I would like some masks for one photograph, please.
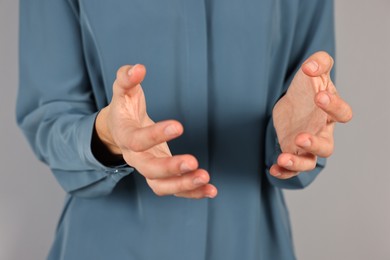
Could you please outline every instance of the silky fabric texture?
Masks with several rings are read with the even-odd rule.
[[[286,90],[295,73],[306,58],[316,51],[323,50],[334,56],[333,2],[327,0],[95,0],[20,0],[20,85],[17,106],[17,120],[38,158],[47,164],[67,194],[66,200],[48,259],[101,259],[238,260],[274,260],[295,259],[288,215],[282,192],[282,188],[301,189],[311,183],[323,167],[326,160],[319,158],[316,169],[287,180],[279,180],[269,174],[268,169],[275,161],[280,151],[272,121],[272,108]],[[189,153],[197,156],[201,168],[207,169],[220,194],[214,199],[191,200],[173,197],[158,197],[150,189],[141,175],[130,166],[107,166],[96,160],[91,150],[91,141],[96,113],[110,102],[117,69],[122,65],[143,63],[147,69],[147,75],[142,85],[146,96],[148,112],[152,120],[177,119],[185,126],[184,136],[169,143],[173,154]]]

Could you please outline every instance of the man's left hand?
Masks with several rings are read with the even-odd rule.
[[[310,57],[301,67],[295,76],[285,95],[278,101],[273,110],[273,116],[274,124],[282,152],[279,156],[276,163],[271,167],[270,172],[272,176],[282,179],[287,179],[295,176],[302,172],[313,170],[316,166],[317,156],[322,157],[328,157],[333,153],[334,145],[334,140],[333,136],[335,123],[340,122],[345,123],[351,120],[352,116],[352,109],[338,94],[334,85],[330,77],[330,72],[333,66],[333,60],[331,56],[325,52],[317,52]]]

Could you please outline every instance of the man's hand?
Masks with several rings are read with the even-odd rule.
[[[207,171],[198,168],[198,162],[193,155],[172,155],[166,142],[182,135],[183,127],[178,121],[170,120],[154,123],[147,114],[144,94],[140,84],[146,75],[146,71],[143,65],[124,66],[119,69],[113,87],[113,97],[111,103],[98,114],[95,125],[98,136],[113,154],[123,155],[124,160],[146,178],[147,183],[158,196],[169,195],[174,195],[187,198],[212,198],[216,196],[217,190],[213,185],[209,184],[210,177]]]
[[[317,156],[324,157],[328,157],[333,153],[334,143],[333,135],[335,122],[348,122],[352,117],[352,111],[350,106],[338,95],[335,87],[330,78],[330,74],[333,64],[333,59],[326,52],[317,52],[308,59],[302,66],[295,76],[286,94],[278,101],[273,110],[273,116],[274,124],[282,152],[277,159],[277,164],[273,165],[270,170],[271,175],[281,179],[286,179],[295,176],[300,172],[313,170],[316,165]]]

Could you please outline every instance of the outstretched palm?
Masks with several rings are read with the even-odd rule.
[[[278,139],[283,153],[279,156],[278,161],[271,169],[271,173],[276,177],[283,178],[289,178],[301,172],[310,170],[315,167],[317,156],[326,157],[330,156],[333,151],[333,132],[335,122],[346,122],[350,120],[352,116],[352,111],[348,104],[343,101],[338,95],[335,87],[330,77],[330,72],[333,65],[333,60],[326,52],[318,52],[311,56],[308,60],[300,69],[295,76],[286,94],[278,101],[273,110],[273,116],[274,124]]]
[[[323,74],[315,77],[311,77],[307,75],[300,69],[295,76],[286,94],[274,107],[273,114],[274,123],[279,141],[283,152],[287,152],[295,154],[299,154],[303,152],[295,143],[295,138],[301,133],[308,133],[317,136],[327,135],[333,126],[334,122],[327,113],[320,108],[315,102],[316,95],[321,91],[326,91],[330,93],[335,94],[336,91],[328,73]]]
[[[198,163],[195,157],[191,155],[178,155],[172,156],[166,141],[179,137],[183,132],[182,124],[174,120],[168,120],[155,123],[147,114],[144,93],[140,84],[146,75],[145,67],[141,65],[134,66],[123,66],[118,70],[117,77],[113,87],[113,97],[111,103],[100,112],[96,120],[96,128],[99,137],[112,153],[121,154],[127,163],[132,166],[145,177],[148,184],[157,195],[174,195],[190,198],[216,197],[217,189],[209,183],[210,177],[206,171],[198,168]]]

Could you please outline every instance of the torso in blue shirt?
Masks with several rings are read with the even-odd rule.
[[[80,83],[91,114],[110,103],[117,68],[125,64],[143,63],[148,71],[146,79],[142,84],[147,101],[148,113],[153,120],[176,119],[183,123],[186,133],[179,139],[169,143],[172,154],[189,153],[199,158],[200,166],[210,172],[212,182],[220,192],[215,199],[191,200],[172,197],[157,197],[150,189],[142,176],[135,171],[115,178],[86,159],[75,159],[73,167],[71,161],[61,161],[50,144],[32,142],[34,149],[52,169],[60,183],[69,193],[49,259],[86,259],[241,260],[274,260],[295,259],[287,212],[280,188],[301,188],[311,182],[319,170],[285,181],[275,179],[268,174],[267,170],[277,154],[277,143],[270,123],[273,105],[283,93],[292,77],[304,59],[317,50],[333,52],[332,1],[266,0],[96,0],[42,1],[36,8],[22,1],[21,8],[26,24],[37,18],[44,25],[43,31],[62,31],[64,39],[48,39],[41,56],[45,63],[54,65],[45,69],[51,82],[57,82],[55,65],[61,63],[63,74],[59,73],[65,80],[58,79],[59,84],[37,84],[39,75],[34,80],[22,74],[22,88],[34,85],[50,102],[41,102],[65,111],[57,113],[53,125],[42,127],[55,142],[64,142],[53,134],[61,116],[69,118],[78,111],[62,103],[83,103],[80,93],[70,91]],[[94,120],[83,123],[81,117],[72,127],[87,134]],[[22,51],[38,52],[39,44],[32,40],[33,44],[21,42]],[[19,97],[18,109],[32,110],[38,106],[38,101],[28,109],[23,97]],[[76,131],[65,136],[87,144],[91,139],[80,137]],[[46,53],[56,45],[64,44],[63,52],[53,51],[58,57]],[[22,28],[20,36],[33,39],[34,31]],[[35,73],[37,69],[22,64],[22,69]],[[22,127],[30,129],[29,123],[24,119]],[[62,153],[71,158],[71,152],[65,149]],[[24,63],[34,58],[28,54]]]

